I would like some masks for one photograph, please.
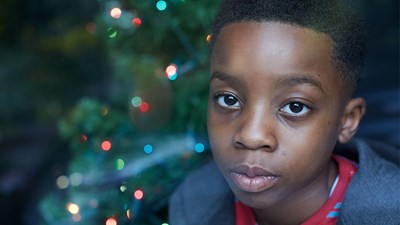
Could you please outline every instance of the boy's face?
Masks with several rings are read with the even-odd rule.
[[[315,190],[322,187],[327,189],[332,150],[346,123],[344,116],[346,105],[341,94],[341,85],[331,60],[331,40],[325,35],[312,30],[280,23],[268,22],[259,23],[253,22],[229,24],[219,34],[211,56],[211,74],[208,116],[208,129],[211,146],[215,161],[232,190],[241,201],[255,208],[263,208],[291,201],[302,200],[307,196],[311,196]]]

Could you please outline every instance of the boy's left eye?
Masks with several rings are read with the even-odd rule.
[[[296,101],[297,102],[291,102],[287,104],[282,108],[281,107],[280,111],[290,115],[299,116],[301,116],[309,112],[310,110],[311,109],[304,104],[300,102]]]

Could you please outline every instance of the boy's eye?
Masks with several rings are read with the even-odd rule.
[[[311,109],[304,104],[300,102],[291,102],[287,104],[282,108],[281,107],[280,111],[290,115],[299,116],[301,116],[309,112],[310,110]]]
[[[221,94],[216,96],[215,97],[216,101],[220,106],[230,108],[236,108],[240,107],[240,103],[238,99],[234,96],[230,94]]]

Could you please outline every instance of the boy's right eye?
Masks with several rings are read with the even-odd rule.
[[[217,104],[225,108],[240,108],[240,103],[237,97],[231,94],[223,93],[218,93],[220,94],[216,94],[215,97],[214,97]]]

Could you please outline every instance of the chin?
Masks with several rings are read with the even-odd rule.
[[[277,194],[274,192],[273,194],[270,190],[268,191],[261,192],[255,193],[245,192],[241,190],[234,187],[232,188],[231,186],[231,189],[238,200],[244,204],[252,208],[257,208],[259,209],[273,207],[280,200],[276,199]]]

